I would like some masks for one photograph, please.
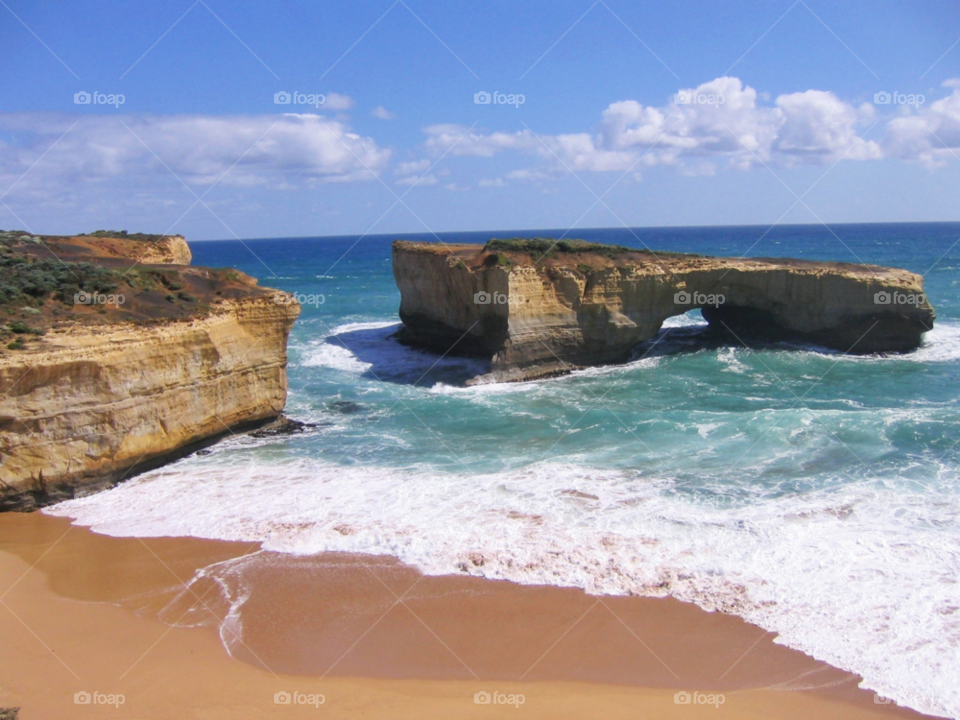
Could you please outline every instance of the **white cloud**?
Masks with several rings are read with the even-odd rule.
[[[382,106],[378,106],[371,111],[370,115],[376,118],[383,120],[391,120],[395,118],[395,114],[389,111]]]
[[[413,175],[401,178],[395,181],[396,185],[411,186],[415,185],[420,186],[428,186],[437,184],[438,178],[432,174],[428,174],[423,176]]]
[[[627,99],[608,104],[590,131],[537,135],[530,130],[484,131],[453,124],[435,124],[424,127],[424,157],[391,164],[391,150],[353,131],[343,116],[297,113],[250,116],[179,115],[149,116],[31,113],[0,114],[0,188],[16,184],[8,197],[34,201],[38,209],[59,206],[86,207],[95,201],[108,205],[121,195],[148,206],[172,201],[155,195],[160,186],[182,190],[170,171],[192,188],[212,185],[285,189],[311,188],[321,183],[370,180],[390,169],[397,184],[408,186],[498,187],[521,182],[543,183],[569,171],[617,173],[641,181],[644,168],[666,164],[687,175],[708,175],[730,168],[748,169],[764,163],[773,167],[893,158],[933,167],[960,159],[960,77],[945,81],[945,97],[916,107],[853,105],[821,89],[783,94],[763,104],[759,93],[736,78],[724,77],[681,91],[658,107]],[[471,178],[447,177],[451,157],[492,158],[508,154],[527,158],[522,167],[487,168]],[[354,106],[353,98],[331,92],[323,109],[339,111]],[[431,164],[445,152],[447,156],[435,173]],[[879,115],[882,125],[863,138]]]
[[[865,106],[858,110],[836,98],[832,93],[810,90],[802,93],[795,93],[778,97],[776,103],[783,115],[784,120],[778,132],[774,147],[778,152],[792,156],[797,160],[819,157],[843,156],[852,160],[878,159],[883,154],[877,142],[860,140],[856,130],[857,125],[872,117],[873,110],[871,106]]]
[[[438,124],[423,128],[427,138],[425,144],[428,150],[460,156],[468,156],[491,157],[506,149],[531,149],[540,144],[533,135],[526,130],[515,133],[507,133],[497,132],[486,135],[480,132],[474,132],[463,126],[452,124]]]
[[[859,133],[873,119],[871,107],[855,108],[828,92],[814,90],[778,96],[773,106],[757,105],[758,92],[734,77],[721,77],[694,88],[683,89],[662,107],[646,106],[632,99],[612,103],[605,109],[596,132],[536,136],[529,131],[481,133],[456,125],[433,125],[424,129],[427,149],[435,153],[489,157],[511,150],[540,157],[540,173],[566,171],[625,172],[636,166],[677,165],[684,171],[702,175],[714,172],[720,163],[743,169],[763,163],[790,165],[805,163],[824,164],[838,159],[863,160],[879,158],[883,154],[877,142],[861,140]]]
[[[648,153],[645,165],[677,163],[687,158],[706,157],[723,160],[736,167],[748,167],[761,163],[795,164],[799,162],[824,163],[844,155],[850,159],[869,159],[881,156],[876,143],[860,141],[858,130],[869,118],[866,111],[855,109],[829,92],[811,91],[778,96],[774,107],[757,105],[757,91],[733,77],[722,77],[693,88],[681,90],[668,105],[660,108],[646,107],[635,101],[613,103],[605,112],[597,145],[598,153],[610,148]]]
[[[949,79],[942,84],[952,90],[951,94],[932,103],[929,107],[924,106],[901,117],[895,118],[888,123],[884,146],[887,154],[909,161],[917,161],[929,167],[941,166],[945,161],[960,159],[960,79]]]
[[[525,168],[512,171],[508,173],[503,177],[508,180],[541,180],[551,178],[550,174],[540,171]]]
[[[16,179],[46,152],[63,132],[74,125],[22,181],[23,189],[119,179],[127,183],[158,176],[168,178],[171,171],[189,185],[211,184],[225,174],[220,185],[287,187],[325,182],[338,182],[371,179],[386,167],[391,153],[372,139],[355,134],[341,122],[310,113],[260,116],[117,116],[95,115],[73,116],[42,114],[0,114],[0,129],[18,140],[16,144],[0,145],[0,176]]]
[[[393,172],[398,175],[405,175],[422,173],[429,169],[433,164],[430,159],[420,159],[422,160],[403,162],[398,163]]]
[[[332,92],[325,95],[324,109],[340,111],[351,109],[355,103],[354,99],[349,96]]]
[[[422,159],[415,161],[409,161],[398,163],[393,171],[395,175],[401,176],[394,182],[399,185],[411,186],[415,185],[422,186],[428,186],[438,183],[438,177],[432,174],[423,175],[433,166],[433,162],[429,159]],[[441,174],[446,174],[441,171]]]
[[[628,151],[607,149],[596,144],[594,138],[585,133],[560,135],[550,138],[541,137],[545,146],[540,150],[540,154],[549,162],[555,161],[564,167],[574,171],[594,171],[598,172],[627,171],[636,161],[635,154]]]

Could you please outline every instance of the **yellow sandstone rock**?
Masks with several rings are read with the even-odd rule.
[[[199,442],[279,417],[286,401],[286,341],[300,306],[274,303],[272,296],[259,296],[224,302],[207,318],[145,327],[123,325],[94,328],[92,333],[77,328],[53,332],[34,350],[0,358],[0,445],[3,453],[0,480],[15,491],[42,490],[41,485],[100,483],[118,480],[134,469],[142,470]]]
[[[564,372],[580,367],[628,361],[637,345],[656,336],[666,319],[699,307],[709,323],[739,340],[784,339],[808,342],[850,353],[901,352],[915,349],[934,322],[933,309],[923,294],[922,277],[904,270],[865,265],[785,259],[740,259],[642,251],[570,241],[544,254],[553,241],[497,241],[486,246],[396,242],[393,247],[394,276],[401,293],[401,340],[443,353],[472,355],[491,359],[491,371],[477,382],[531,379]]]
[[[26,509],[101,487],[176,458],[228,434],[247,430],[280,418],[287,395],[287,339],[301,307],[289,294],[258,287],[255,280],[240,272],[187,266],[192,255],[182,236],[168,236],[149,241],[115,237],[76,236],[46,238],[44,244],[14,244],[10,253],[53,253],[73,261],[94,262],[122,273],[127,283],[115,292],[126,296],[122,305],[66,305],[52,297],[25,321],[42,326],[46,332],[0,354],[0,508]]]

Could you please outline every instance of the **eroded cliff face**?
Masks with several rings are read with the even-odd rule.
[[[132,236],[117,234],[104,234],[103,230],[94,235],[56,236],[43,236],[42,249],[49,249],[58,256],[68,261],[72,259],[94,261],[120,258],[147,265],[156,264],[189,265],[192,260],[192,253],[184,237],[180,235],[160,235]]]
[[[300,307],[296,304],[278,304],[270,294],[222,302],[205,318],[143,327],[129,324],[97,327],[91,332],[78,327],[53,331],[28,351],[0,358],[0,446],[3,451],[0,478],[8,494],[67,492],[90,483],[99,486],[153,466],[207,440],[279,417],[286,401],[286,341]],[[29,504],[29,500],[20,496],[16,502]]]
[[[589,249],[586,243],[576,251],[542,253],[511,249],[508,242],[495,247],[396,242],[393,249],[394,273],[401,295],[402,340],[436,350],[491,358],[491,373],[480,381],[521,380],[570,371],[578,367],[627,361],[637,345],[657,335],[665,319],[699,307],[709,323],[744,341],[772,338],[802,340],[850,353],[901,352],[916,348],[933,323],[935,313],[923,294],[922,277],[903,270],[871,266],[778,259],[731,259],[634,251],[622,248]]]
[[[0,349],[0,509],[26,509],[101,488],[181,456],[227,435],[251,429],[281,418],[287,395],[287,339],[300,308],[291,295],[258,286],[256,280],[240,272],[188,266],[192,253],[181,236],[112,237],[103,235],[34,238],[13,232],[4,238],[2,259],[18,273],[35,273],[48,288],[43,295],[20,294],[3,308],[11,319],[0,328],[6,346]],[[64,265],[70,270],[59,282],[36,273]],[[70,287],[71,283],[109,282],[109,291],[98,293],[86,286]],[[99,275],[81,270],[92,265],[99,267]],[[78,301],[73,290],[90,291]],[[17,292],[12,284],[4,292]]]
[[[184,237],[179,235],[165,236],[149,244],[145,251],[138,257],[138,261],[145,264],[162,264],[189,265],[192,260],[192,254]]]

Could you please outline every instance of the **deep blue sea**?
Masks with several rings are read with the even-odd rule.
[[[397,345],[399,295],[392,276],[390,245],[393,239],[437,240],[431,234],[193,242],[194,264],[240,268],[269,286],[304,295],[323,295],[323,303],[305,305],[290,340],[288,416],[317,424],[303,435],[269,439],[237,438],[104,493],[59,505],[53,512],[70,515],[99,531],[119,535],[176,535],[264,541],[266,548],[295,554],[334,550],[393,555],[430,573],[467,573],[522,582],[577,586],[593,593],[668,595],[737,614],[780,635],[778,641],[865,677],[865,686],[922,711],[960,717],[960,295],[960,223],[578,230],[567,237],[660,250],[731,256],[781,256],[898,266],[921,274],[938,318],[922,349],[907,355],[852,357],[811,346],[709,346],[699,336],[704,324],[697,311],[668,320],[655,347],[639,348],[635,362],[530,383],[463,387],[474,361],[432,355]],[[484,242],[492,237],[558,237],[564,230],[440,233],[444,242]]]

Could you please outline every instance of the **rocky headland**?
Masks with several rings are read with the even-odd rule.
[[[722,258],[685,254],[652,252],[572,240],[516,239],[491,241],[482,246],[398,241],[393,244],[393,270],[400,294],[401,341],[438,352],[481,357],[490,360],[490,372],[471,382],[518,381],[560,374],[582,367],[627,362],[640,344],[656,336],[666,319],[699,307],[711,326],[739,342],[793,340],[853,354],[904,352],[916,349],[933,325],[935,313],[923,293],[923,277],[905,270],[867,265],[771,258]]]
[[[179,457],[230,434],[279,423],[286,398],[287,338],[300,307],[290,295],[258,286],[256,280],[236,270],[189,266],[191,253],[183,237],[102,232],[68,237],[35,236],[22,232],[0,232],[0,434],[0,509],[27,509],[103,487]]]

